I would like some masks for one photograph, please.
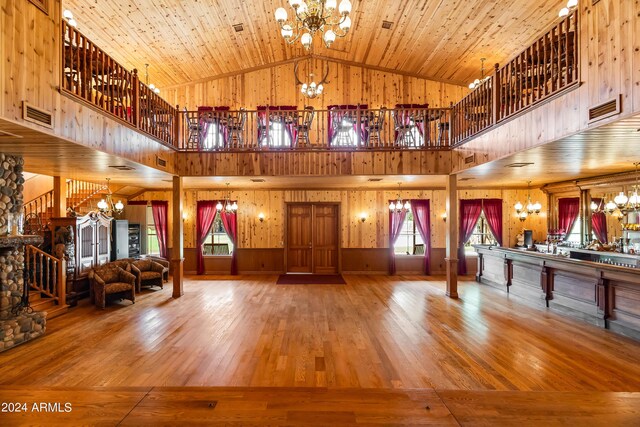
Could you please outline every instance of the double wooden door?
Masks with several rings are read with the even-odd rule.
[[[293,203],[287,205],[287,272],[298,273],[335,274],[339,273],[339,205],[324,203]]]

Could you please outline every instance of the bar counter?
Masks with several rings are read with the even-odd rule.
[[[479,282],[496,287],[526,300],[530,303],[543,309],[547,308],[591,323],[630,337],[640,340],[640,268],[632,267],[640,257],[608,252],[601,252],[563,248],[571,253],[571,257],[530,251],[489,246],[475,245],[475,249],[478,254],[478,272],[475,279]],[[615,261],[623,258],[621,264]]]

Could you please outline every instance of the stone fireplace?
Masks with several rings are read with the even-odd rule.
[[[18,214],[22,212],[23,200],[22,196],[24,179],[22,173],[24,160],[20,157],[7,155],[0,153],[0,352],[42,335],[45,331],[46,323],[46,312],[34,312],[23,306],[25,302],[25,289],[24,270],[25,266],[24,245],[31,244],[37,245],[42,242],[42,236],[11,236],[7,235],[10,218],[12,214]]]

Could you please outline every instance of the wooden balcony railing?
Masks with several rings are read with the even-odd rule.
[[[547,99],[579,84],[578,11],[574,10],[518,55],[501,68],[496,63],[495,74],[452,107],[452,146],[457,146],[481,132]]]
[[[496,66],[496,72],[458,103],[449,108],[418,108],[370,109],[353,106],[348,108],[324,110],[266,108],[257,110],[219,111],[210,110],[182,111],[166,102],[139,80],[137,70],[128,71],[78,31],[63,21],[62,84],[61,90],[82,100],[175,149],[183,151],[213,151],[307,149],[357,150],[362,149],[449,149],[463,143],[473,136],[578,83],[578,13],[573,11],[503,67]]]
[[[297,149],[349,150],[370,149],[449,149],[449,138],[450,108],[416,108],[376,109],[352,108],[321,110],[306,109],[302,110],[282,110],[275,108],[253,111],[184,111],[178,140],[182,142],[178,149],[186,151],[255,151]]]
[[[40,234],[45,228],[51,217],[51,213],[53,209],[53,204],[54,192],[51,190],[31,200],[23,205],[23,209],[25,225],[25,234]]]
[[[139,80],[137,70],[128,71],[76,29],[63,20],[61,24],[63,41],[61,90],[82,100],[110,115],[171,146],[175,146],[177,109],[166,102]]]

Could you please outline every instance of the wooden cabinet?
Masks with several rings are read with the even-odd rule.
[[[54,254],[59,253],[63,250],[67,259],[67,280],[68,300],[72,303],[89,294],[88,281],[87,277],[89,270],[95,266],[104,264],[110,261],[111,251],[111,228],[112,218],[108,217],[101,213],[92,212],[84,216],[73,218],[52,218],[50,224]]]

